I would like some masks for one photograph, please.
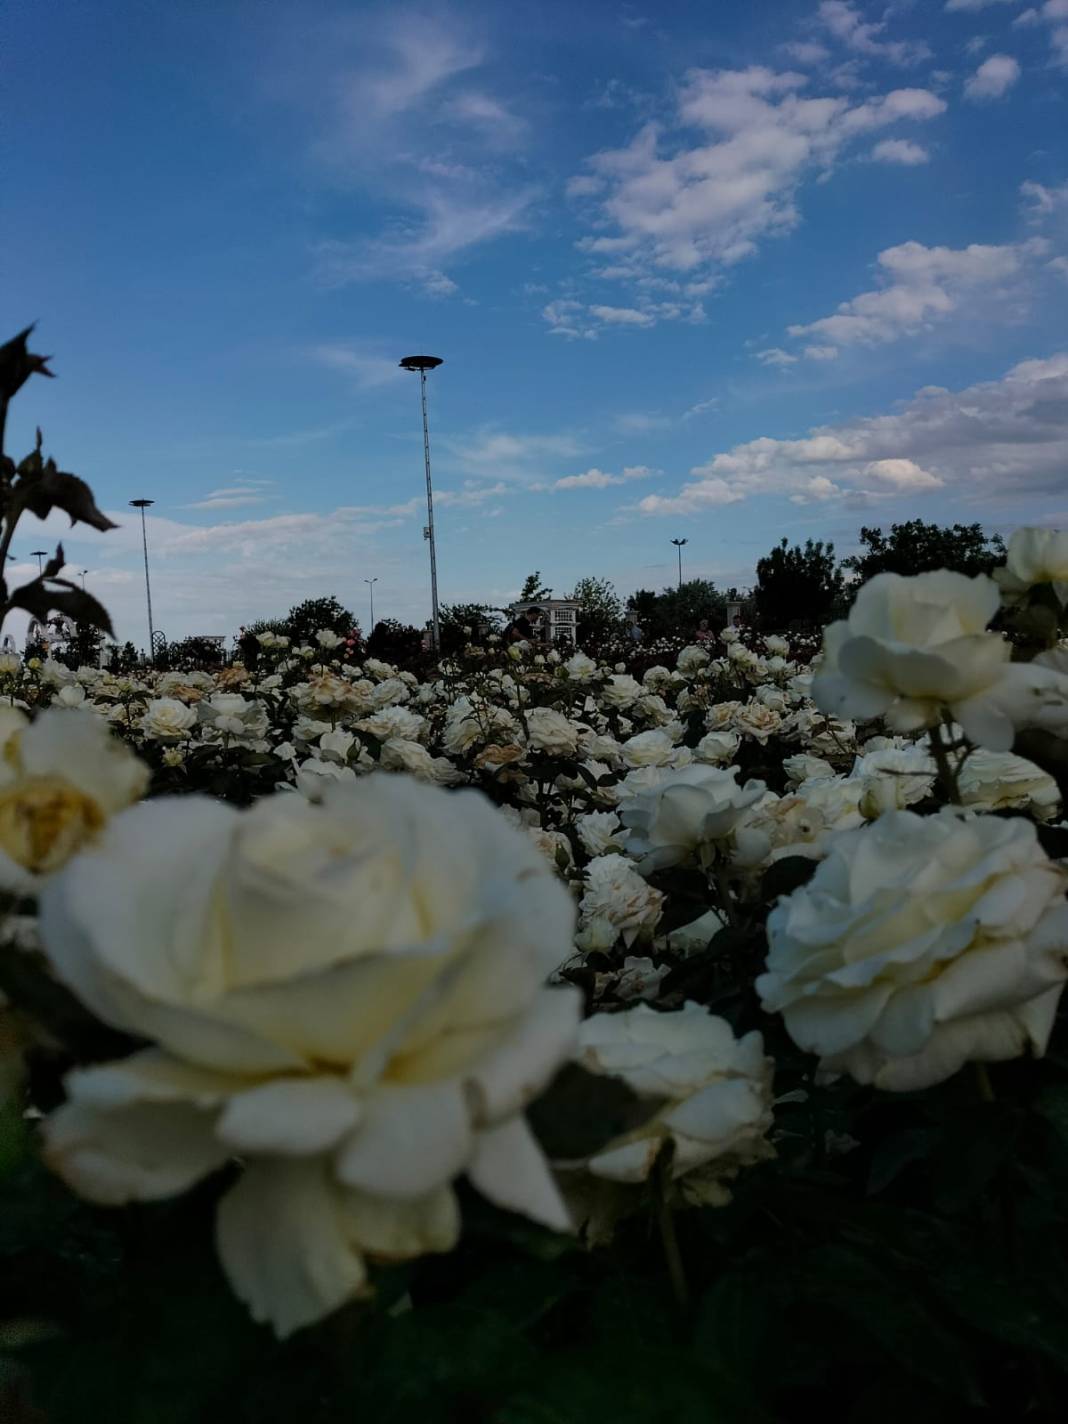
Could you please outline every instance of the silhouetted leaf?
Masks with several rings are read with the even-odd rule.
[[[548,1156],[557,1161],[569,1161],[592,1155],[614,1138],[637,1128],[656,1112],[662,1100],[640,1097],[620,1079],[591,1072],[577,1064],[567,1064],[556,1076],[546,1091],[527,1111],[529,1124]]]
[[[48,459],[37,476],[26,481],[20,489],[26,508],[43,520],[53,508],[59,508],[69,515],[72,525],[79,521],[84,522],[101,531],[105,531],[118,527],[98,509],[89,485],[76,475],[58,470],[53,460]]]

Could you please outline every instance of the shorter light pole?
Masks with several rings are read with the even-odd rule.
[[[43,573],[42,559],[48,555],[48,550],[39,550],[37,551],[32,551],[33,556],[37,557],[39,568],[39,578]]]
[[[689,541],[685,538],[681,539],[675,538],[670,541],[676,546],[678,553],[678,582],[679,588],[681,591],[682,579],[682,549]]]
[[[80,571],[80,575],[82,583],[83,593],[85,590],[85,580],[87,575],[89,571],[88,569],[84,569]]]
[[[155,642],[150,588],[145,510],[153,505],[155,501],[150,499],[136,499],[128,502],[133,507],[139,508],[141,515],[142,527],[147,609],[149,633],[149,660],[155,662]]]
[[[374,630],[375,624],[374,615],[373,586],[378,580],[377,576],[372,578],[362,580],[369,586],[370,602],[370,625],[368,631],[368,637]]]

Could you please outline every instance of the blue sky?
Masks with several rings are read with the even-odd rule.
[[[607,574],[623,592],[672,580],[675,537],[687,537],[686,569],[724,584],[749,582],[755,561],[780,535],[830,537],[847,553],[861,525],[912,517],[979,520],[993,528],[1068,519],[1068,0],[941,0],[872,4],[826,0],[410,5],[9,0],[6,15],[9,213],[0,291],[11,330],[32,320],[60,378],[28,387],[9,425],[9,449],[23,454],[38,423],[61,466],[83,474],[124,527],[114,534],[72,530],[66,553],[113,611],[120,636],[144,637],[139,535],[125,501],[154,497],[149,533],[157,623],[169,635],[223,631],[317,593],[334,591],[366,617],[366,578],[376,577],[376,612],[421,622],[429,604],[417,382],[395,363],[414,350],[446,358],[430,381],[442,599],[506,602],[534,566],[559,593],[585,573]],[[21,560],[53,534],[30,523],[15,544]]]

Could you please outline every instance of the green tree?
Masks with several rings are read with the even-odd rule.
[[[583,648],[594,647],[621,633],[624,625],[623,604],[610,581],[600,577],[586,577],[579,580],[568,598],[579,603],[576,622],[576,633],[578,645]]]
[[[328,629],[340,635],[347,634],[357,627],[356,617],[341,604],[334,595],[306,600],[290,609],[285,621],[285,632],[296,645],[311,641],[319,630]]]
[[[843,561],[843,567],[852,570],[860,584],[882,572],[911,575],[943,568],[970,576],[982,573],[989,574],[994,567],[1004,562],[1006,549],[999,533],[988,537],[980,524],[941,526],[916,519],[892,525],[888,536],[879,528],[862,527],[860,535],[861,552]]]
[[[501,622],[498,611],[485,604],[471,603],[442,606],[439,611],[439,625],[442,650],[447,653],[454,652],[470,642],[479,642],[491,633],[500,632]],[[464,632],[464,628],[470,628],[470,635]]]
[[[526,577],[519,596],[520,602],[544,599],[551,596],[551,589],[542,583],[540,571],[536,570]]]
[[[646,590],[638,590],[628,601],[628,606],[638,618],[646,643],[662,638],[691,638],[704,620],[715,631],[726,625],[726,599],[710,580],[697,578],[684,582],[681,587],[667,587],[659,594]]]
[[[821,626],[830,621],[842,603],[844,595],[844,575],[835,557],[833,544],[808,539],[804,546],[790,544],[784,539],[757,563],[757,584],[753,593],[757,624],[764,631],[784,630],[792,627]]]

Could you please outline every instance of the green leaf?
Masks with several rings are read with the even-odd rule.
[[[907,1167],[927,1157],[938,1136],[931,1128],[920,1127],[908,1129],[882,1140],[873,1151],[868,1174],[867,1190],[869,1195],[877,1195],[890,1186]]]
[[[762,877],[759,897],[766,902],[772,902],[781,896],[788,895],[808,882],[812,877],[819,863],[818,860],[802,856],[786,856],[772,863]]]
[[[656,1112],[663,1100],[640,1097],[620,1079],[607,1075],[595,1074],[573,1062],[561,1069],[545,1092],[526,1112],[529,1124],[548,1156],[556,1161],[571,1161],[592,1155],[613,1139],[638,1127]]]

